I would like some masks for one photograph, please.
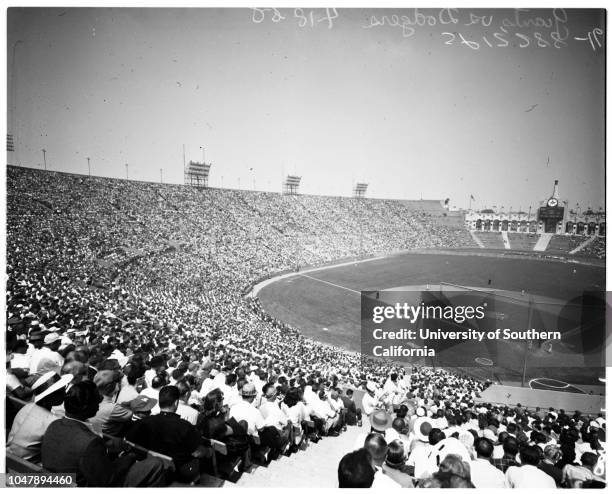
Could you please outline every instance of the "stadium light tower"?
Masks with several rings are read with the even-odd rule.
[[[43,148],[42,151],[43,155],[44,167],[45,172],[47,170],[46,157],[46,149]]]
[[[205,150],[204,146],[200,146],[200,148],[202,151],[202,163],[205,164]]]
[[[91,176],[90,159],[89,157],[85,158],[87,159],[88,169],[88,174],[89,178]]]
[[[126,172],[126,180],[129,180],[128,175],[128,163],[125,164]]]
[[[163,168],[160,168],[160,183],[164,184],[163,183]]]

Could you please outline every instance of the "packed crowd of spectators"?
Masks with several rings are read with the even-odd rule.
[[[360,418],[349,396],[340,393],[345,388],[384,387],[390,373],[402,373],[401,368],[364,361],[359,355],[303,337],[298,331],[266,314],[257,299],[242,296],[251,283],[278,272],[345,258],[387,253],[403,249],[472,246],[472,241],[467,231],[438,224],[434,215],[413,209],[398,201],[283,195],[259,192],[215,190],[70,175],[9,167],[7,173],[7,389],[11,397],[27,402],[21,409],[7,401],[8,451],[53,472],[77,471],[78,485],[164,485],[171,479],[193,483],[211,460],[206,440],[219,439],[228,445],[228,462],[239,461],[241,468],[299,448],[305,439],[316,441],[322,436],[338,434]],[[140,450],[125,450],[126,443],[162,453],[165,458],[144,456]],[[482,385],[471,381],[470,393],[477,393]]]
[[[354,451],[345,455],[338,466],[339,487],[356,487],[491,488],[605,488],[606,436],[606,422],[603,414],[585,415],[578,411],[528,409],[520,405],[508,406],[477,402],[484,385],[472,379],[455,375],[443,370],[420,368],[403,377],[392,374],[381,388],[369,382],[363,404],[371,426],[369,434],[358,437]]]
[[[596,237],[594,241],[593,241],[587,245],[580,251],[575,255],[588,258],[605,259],[606,257],[606,241],[605,237]]]

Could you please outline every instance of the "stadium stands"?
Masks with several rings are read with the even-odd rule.
[[[492,249],[504,249],[504,244],[502,239],[501,232],[474,232],[483,244],[485,248]]]
[[[361,402],[364,420],[373,420],[374,405],[396,414],[402,403],[413,422],[400,431],[418,437],[417,421],[424,417],[466,426],[460,432],[490,435],[483,430],[494,425],[496,443],[503,426],[517,422],[533,444],[545,443],[532,431],[542,432],[550,442],[566,444],[555,427],[568,424],[581,438],[572,442],[601,456],[601,444],[596,441],[594,420],[549,418],[535,422],[513,410],[475,404],[474,399],[490,384],[442,370],[414,369],[410,374],[398,366],[363,361],[358,355],[302,337],[299,331],[266,314],[258,300],[242,296],[254,282],[275,273],[347,258],[389,253],[402,249],[460,248],[476,246],[467,230],[438,223],[441,206],[433,201],[423,209],[402,201],[310,196],[287,196],[263,192],[193,188],[7,167],[7,360],[11,361],[6,381],[8,395],[30,401],[20,410],[7,402],[8,453],[40,456],[42,467],[13,462],[16,468],[41,468],[54,473],[84,441],[96,446],[97,462],[108,472],[103,476],[80,465],[77,485],[159,485],[164,480],[199,486],[205,477],[214,485],[249,473],[256,464],[266,464],[282,455],[295,455],[323,437],[335,437],[359,420],[354,401],[342,391],[353,388],[367,392]],[[96,431],[109,441],[104,448]]]
[[[512,249],[528,251],[532,251],[536,243],[538,238],[538,234],[528,233],[524,233],[508,232],[508,236],[510,243],[511,250]]]

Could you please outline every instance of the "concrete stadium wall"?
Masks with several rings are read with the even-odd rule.
[[[559,391],[538,390],[534,389],[501,385],[493,385],[484,391],[481,398],[474,399],[476,403],[491,403],[514,406],[519,402],[523,407],[532,408],[539,407],[546,410],[550,407],[557,409],[564,409],[568,413],[572,413],[576,410],[589,414],[598,414],[605,406],[605,396],[563,392]]]

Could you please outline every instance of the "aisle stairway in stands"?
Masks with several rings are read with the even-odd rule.
[[[511,245],[508,236],[508,232],[506,231],[502,231],[501,233],[503,245],[504,245],[504,249],[510,249],[511,247]]]
[[[590,244],[594,242],[597,238],[598,237],[593,236],[589,237],[577,247],[570,251],[570,254],[574,255],[575,254],[581,251]]]
[[[251,473],[244,473],[235,485],[226,481],[224,487],[258,487],[262,488],[279,487],[296,488],[294,487],[311,488],[325,487],[332,488],[337,487],[337,468],[342,457],[347,453],[353,451],[355,442],[359,434],[368,434],[370,426],[368,421],[364,420],[362,427],[351,426],[337,437],[325,437],[317,443],[310,443],[306,450],[295,453],[288,457],[282,456],[265,467],[258,467]]]
[[[508,238],[512,249],[516,250],[527,251],[532,251],[537,242],[539,236],[534,233],[526,233],[508,232]]]
[[[484,248],[485,247],[483,243],[474,231],[470,231],[470,234],[472,238],[480,248]]]
[[[553,234],[549,233],[542,233],[540,236],[533,249],[535,251],[539,251],[541,252],[547,250],[547,248],[550,242],[553,237]]]

